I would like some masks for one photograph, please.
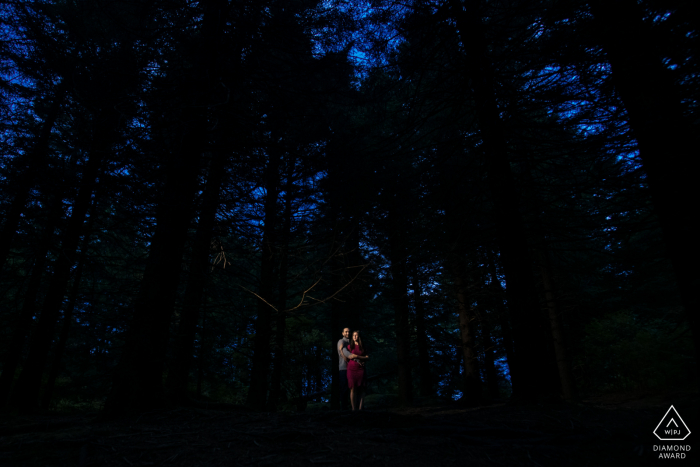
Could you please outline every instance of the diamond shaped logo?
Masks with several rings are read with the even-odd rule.
[[[674,441],[685,440],[690,433],[690,431],[685,423],[682,419],[672,404],[654,431],[654,433],[659,440],[670,441]]]

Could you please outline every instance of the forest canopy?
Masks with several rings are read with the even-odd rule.
[[[210,401],[272,411],[305,406],[310,401],[340,407],[337,342],[344,327],[361,331],[369,356],[367,370],[375,403],[407,406],[444,398],[475,406],[490,400],[574,400],[596,392],[657,389],[697,383],[699,255],[690,227],[696,196],[687,162],[698,148],[700,89],[700,22],[691,0],[410,0],[405,2],[334,0],[71,0],[5,1],[0,6],[0,409],[23,412],[87,406],[114,415]]]

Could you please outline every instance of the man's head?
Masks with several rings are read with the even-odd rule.
[[[345,339],[349,339],[350,335],[350,329],[346,327],[345,329],[344,327],[342,334]]]

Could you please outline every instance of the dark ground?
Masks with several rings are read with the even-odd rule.
[[[697,461],[700,444],[693,440],[699,436],[698,411],[700,399],[697,392],[687,390],[655,395],[611,395],[588,399],[578,404],[523,406],[498,404],[477,408],[468,408],[455,404],[405,409],[369,410],[360,413],[324,411],[268,414],[236,410],[177,409],[150,413],[128,420],[102,421],[94,414],[0,417],[0,466],[83,466],[262,466],[266,465],[305,466],[325,465],[438,466],[625,466],[671,464],[691,465]],[[672,403],[692,433],[682,444],[692,446],[685,459],[660,459],[652,446],[671,443],[659,441],[652,433]]]

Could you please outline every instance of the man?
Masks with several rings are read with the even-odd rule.
[[[358,357],[347,350],[350,343],[350,329],[346,327],[342,331],[343,338],[340,339],[337,344],[337,349],[339,357],[340,393],[340,404],[341,410],[346,410],[348,407],[348,396],[349,390],[347,376],[347,362]]]

